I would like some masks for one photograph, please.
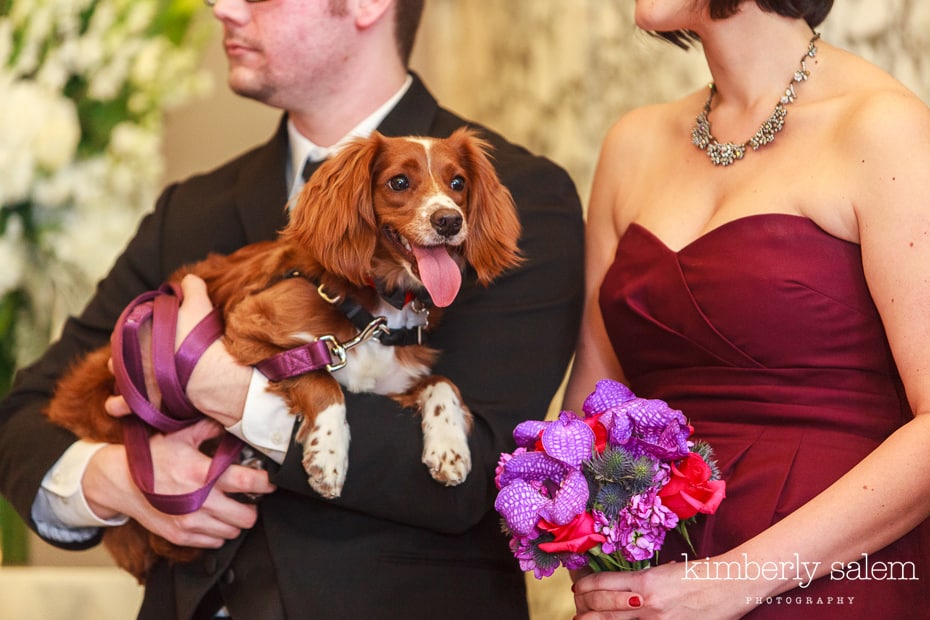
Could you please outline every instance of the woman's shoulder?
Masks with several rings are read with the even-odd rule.
[[[831,57],[831,71],[825,75],[826,89],[816,116],[824,125],[822,161],[832,163],[835,179],[841,179],[844,186],[843,192],[854,210],[854,216],[849,219],[851,229],[857,227],[861,236],[865,222],[880,220],[908,221],[912,217],[922,218],[930,185],[926,172],[930,164],[930,107],[917,95],[885,70],[849,52],[835,50]]]
[[[637,139],[647,135],[655,137],[656,133],[673,132],[679,131],[681,125],[690,127],[706,101],[708,92],[707,87],[702,87],[677,100],[647,104],[631,109],[623,114],[612,124],[608,133],[608,138],[612,140]]]
[[[902,140],[909,142],[916,137],[926,138],[930,128],[930,107],[916,94],[901,82],[886,71],[865,59],[836,47],[830,89],[839,108],[837,134],[846,138],[851,146],[858,145],[874,149],[887,142],[891,148],[894,142]]]
[[[702,109],[707,97],[707,87],[702,87],[677,100],[649,104],[634,108],[622,114],[610,126],[603,141],[601,157],[622,158],[628,162],[631,158],[644,162],[649,161],[651,155],[656,155],[654,151],[669,143],[675,144],[680,140],[680,136],[690,134],[695,118]]]

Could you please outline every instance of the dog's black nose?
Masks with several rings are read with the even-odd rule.
[[[430,219],[432,226],[437,233],[444,237],[450,237],[455,235],[461,230],[462,222],[462,216],[458,211],[451,209],[445,208],[439,209],[433,213]]]

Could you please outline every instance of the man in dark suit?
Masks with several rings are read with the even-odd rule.
[[[512,450],[511,430],[523,419],[543,417],[570,360],[579,320],[583,285],[582,213],[574,186],[565,171],[481,126],[472,125],[492,144],[498,174],[513,194],[524,230],[520,246],[526,262],[486,289],[467,280],[431,342],[444,352],[436,369],[458,385],[476,419],[470,440],[473,468],[465,483],[448,489],[432,480],[422,463],[419,419],[382,396],[346,394],[352,437],[348,476],[341,498],[325,501],[308,487],[299,448],[290,449],[293,420],[277,418],[251,400],[257,373],[249,368],[227,373],[229,362],[207,360],[198,383],[205,391],[197,403],[264,454],[266,472],[233,466],[223,475],[201,510],[175,518],[152,509],[129,480],[123,446],[90,446],[44,420],[41,411],[62,372],[75,357],[106,342],[119,313],[138,293],[156,288],[180,265],[274,236],[287,218],[283,208],[303,166],[303,157],[377,128],[382,134],[446,136],[467,121],[442,108],[406,65],[422,9],[422,0],[266,0],[216,0],[212,10],[224,27],[230,88],[286,112],[272,140],[210,172],[167,187],[80,317],[69,320],[61,337],[37,363],[18,374],[15,388],[0,407],[0,490],[43,538],[63,548],[83,549],[98,543],[103,528],[129,516],[175,543],[207,548],[202,559],[187,565],[158,564],[147,581],[141,619],[212,618],[222,609],[238,620],[410,618],[526,618],[524,579],[511,555],[492,506],[496,491],[492,478],[500,452]],[[196,483],[207,467],[195,445],[212,431],[201,425],[151,439],[158,480]],[[233,501],[226,493],[263,493],[258,507]]]

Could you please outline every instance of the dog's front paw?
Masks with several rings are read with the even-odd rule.
[[[308,483],[315,491],[325,498],[332,499],[340,496],[345,480],[348,467],[348,451],[350,439],[350,431],[345,415],[345,408],[343,404],[333,404],[318,414],[313,421],[305,418],[302,422],[297,437],[303,447],[303,466],[308,475]]]
[[[422,426],[424,445],[422,460],[435,480],[448,486],[454,486],[463,482],[471,470],[471,458],[468,442],[468,431],[470,414],[464,406],[456,390],[447,382],[440,382],[425,389],[421,398]]]

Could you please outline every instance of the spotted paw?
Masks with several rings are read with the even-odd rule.
[[[302,437],[303,453],[303,466],[308,475],[308,483],[312,489],[327,499],[332,499],[340,496],[344,485],[348,468],[348,451],[350,439],[349,427],[345,417],[345,409],[342,404],[331,406],[318,414],[309,429],[301,429],[297,436]],[[306,419],[301,424],[310,424]]]
[[[424,442],[422,461],[427,467],[435,480],[447,486],[454,486],[460,484],[465,480],[471,469],[471,459],[467,434],[469,414],[462,404],[457,392],[447,383],[438,383],[424,390],[422,402],[422,426]]]

